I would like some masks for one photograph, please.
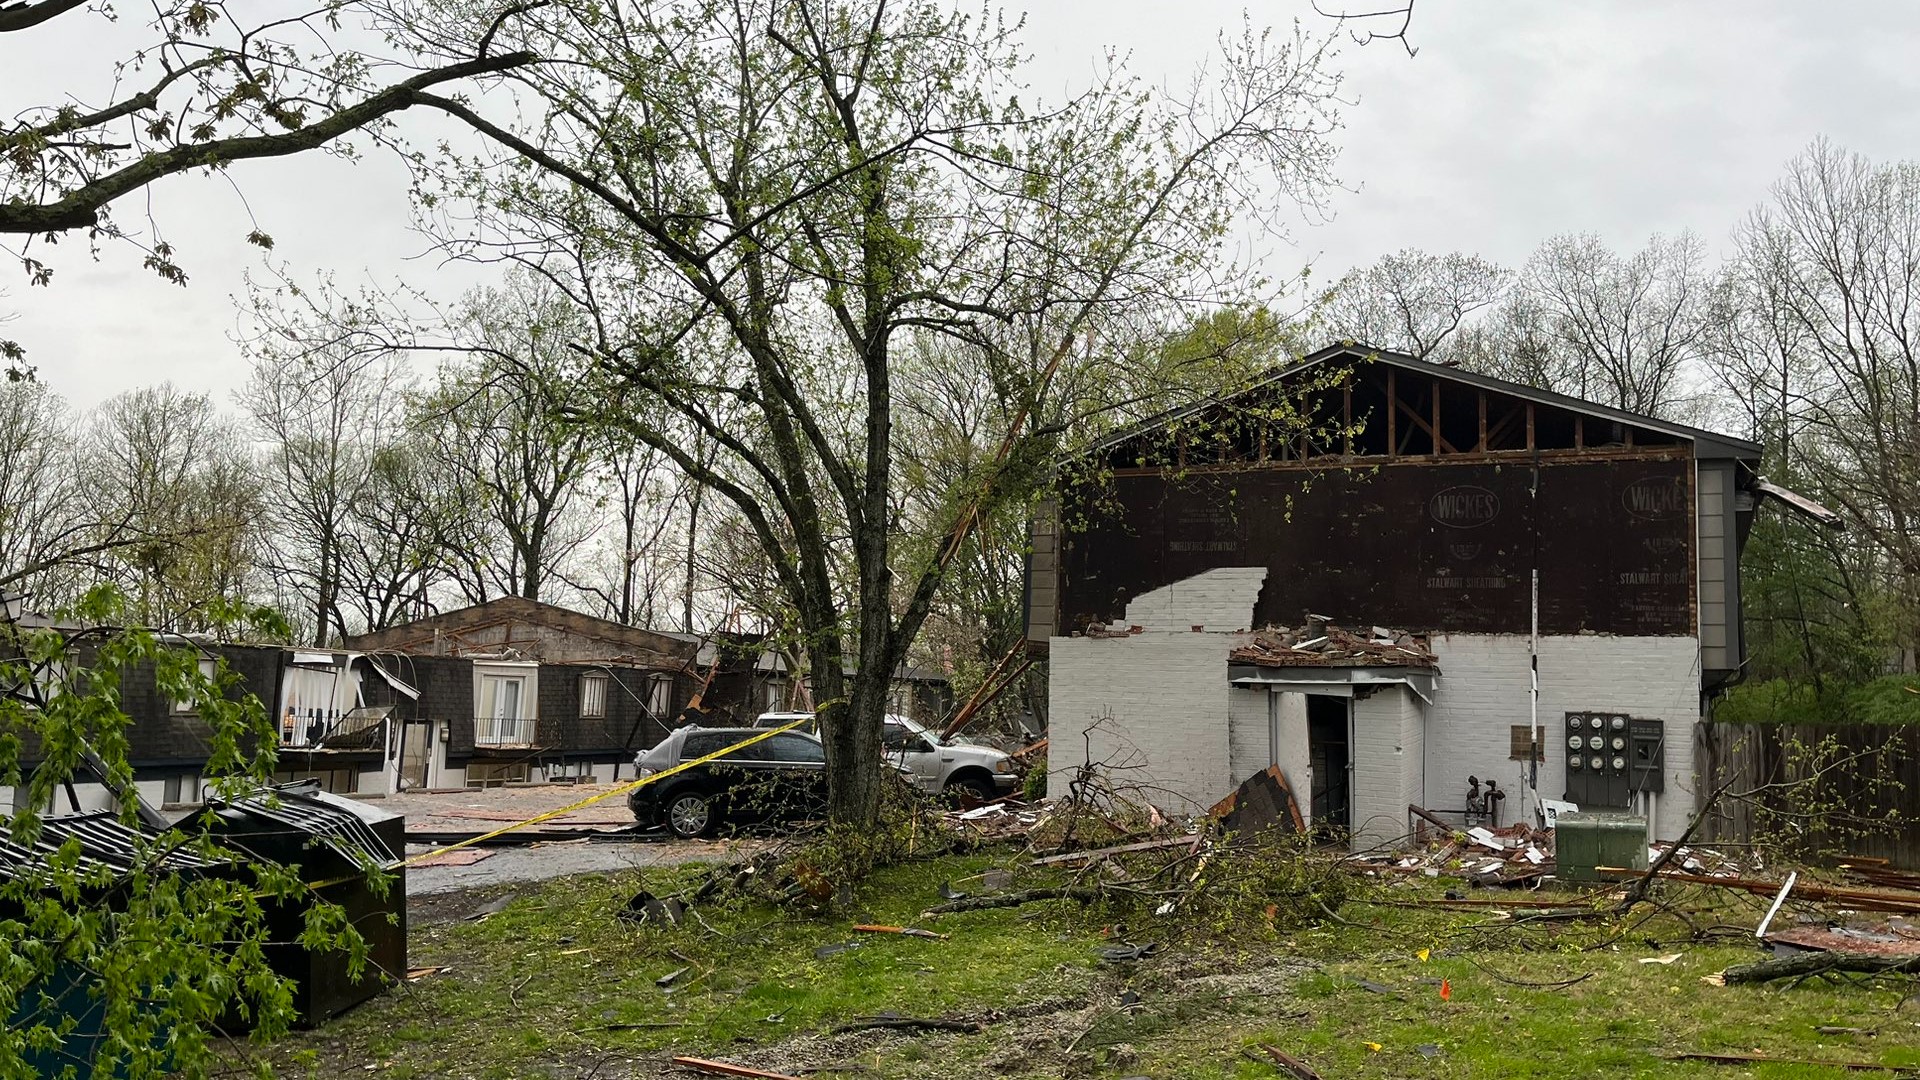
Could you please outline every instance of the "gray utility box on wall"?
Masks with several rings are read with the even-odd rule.
[[[1582,807],[1629,807],[1636,792],[1661,790],[1663,785],[1664,722],[1657,719],[1638,719],[1616,712],[1567,712],[1563,730],[1566,767],[1566,799]]]

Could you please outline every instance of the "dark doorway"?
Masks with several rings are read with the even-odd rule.
[[[1350,698],[1310,694],[1307,698],[1308,746],[1312,775],[1311,798],[1311,820],[1316,831],[1346,833],[1350,828],[1350,761],[1349,730]]]

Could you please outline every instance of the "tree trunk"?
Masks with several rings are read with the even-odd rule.
[[[683,633],[694,634],[694,618],[693,614],[698,528],[704,485],[695,484],[691,493],[687,538],[683,600]]]

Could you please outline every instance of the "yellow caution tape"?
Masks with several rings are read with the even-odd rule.
[[[614,796],[624,794],[692,768],[709,763],[776,735],[811,722],[812,718],[807,717],[764,731],[718,751],[618,786],[608,791],[595,794],[565,807],[545,812],[515,823],[404,859],[399,865],[404,866],[480,843],[520,829],[539,824],[584,808]]]
[[[595,794],[565,807],[545,812],[511,824],[403,859],[396,865],[402,867],[480,843],[504,834],[548,821],[618,795],[624,794],[692,768],[709,763],[777,735],[811,722],[812,717],[805,717],[781,726],[767,729],[732,745],[698,758],[618,786],[608,791]],[[353,877],[343,877],[309,884],[309,890],[315,890],[357,879]]]

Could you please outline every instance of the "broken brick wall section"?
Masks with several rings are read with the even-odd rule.
[[[1138,633],[1050,639],[1050,715],[1049,797],[1065,797],[1076,768],[1089,760],[1123,767],[1112,779],[1139,788],[1142,796],[1171,813],[1203,812],[1238,782],[1230,772],[1228,655],[1248,641],[1252,611],[1268,573],[1265,568],[1218,568],[1137,596],[1127,607],[1127,624],[1143,628]]]

